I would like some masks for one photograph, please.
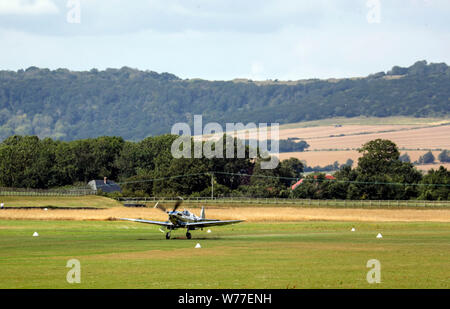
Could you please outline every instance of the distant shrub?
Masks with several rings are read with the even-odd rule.
[[[418,163],[421,164],[431,164],[435,162],[435,158],[431,151],[426,152],[424,155],[419,158]]]
[[[402,155],[399,158],[399,159],[401,162],[405,162],[410,163],[411,161],[410,156],[406,153]]]
[[[450,152],[446,150],[443,150],[438,156],[439,161],[443,163],[447,163],[450,162]]]

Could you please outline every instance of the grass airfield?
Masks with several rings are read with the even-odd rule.
[[[13,195],[9,196],[0,196],[0,202],[4,202],[5,207],[12,208],[30,207],[31,208],[70,208],[105,209],[113,207],[122,206],[122,204],[115,200],[101,196],[90,195],[86,196],[16,196]]]
[[[156,226],[118,221],[0,220],[0,288],[159,288],[163,289],[224,288],[450,288],[450,224],[435,222],[389,222],[377,223],[320,221],[272,222],[246,222],[236,225],[211,228],[211,234],[205,231],[192,231],[193,239],[187,241],[184,230],[173,231],[171,240],[166,240]],[[81,262],[81,284],[70,284],[66,282],[67,261],[74,258]],[[381,264],[381,284],[369,284],[365,278],[369,269],[365,266],[369,259],[378,259]],[[383,239],[375,238],[378,233],[382,233]],[[39,233],[39,237],[31,237],[35,231]],[[198,242],[203,248],[194,248]],[[353,226],[357,231],[351,232]]]

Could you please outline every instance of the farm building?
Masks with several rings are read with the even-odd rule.
[[[105,176],[103,180],[91,180],[89,183],[88,181],[88,185],[92,190],[96,191],[100,190],[106,193],[119,192],[121,192],[121,187],[113,181],[109,180],[108,180]]]
[[[291,190],[295,190],[299,185],[303,183],[304,179],[300,179],[298,182],[291,186]],[[325,178],[329,180],[335,180],[336,178],[334,176],[330,175],[326,175]],[[315,179],[317,179],[317,176],[314,176]]]

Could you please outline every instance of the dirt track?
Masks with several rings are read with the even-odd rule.
[[[309,208],[275,207],[260,208],[240,207],[238,208],[221,208],[206,209],[207,218],[222,219],[243,219],[250,222],[291,221],[316,221],[320,220],[331,221],[356,221],[379,222],[450,222],[450,209],[433,209],[427,210],[401,209],[397,210],[389,209],[349,209],[327,208]],[[143,208],[135,208],[115,207],[115,208],[96,210],[53,210],[33,209],[29,210],[17,209],[8,209],[0,210],[0,220],[4,219],[23,220],[108,220],[120,218],[141,218],[166,221],[167,217],[165,214],[155,209]],[[194,209],[193,212],[199,215],[199,209]]]

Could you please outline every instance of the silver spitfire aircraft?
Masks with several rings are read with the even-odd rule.
[[[225,225],[243,222],[245,220],[229,220],[221,221],[223,220],[206,219],[205,214],[204,207],[202,207],[200,217],[193,214],[186,210],[181,212],[176,210],[181,204],[183,200],[178,200],[175,205],[172,211],[169,211],[158,202],[156,203],[154,207],[163,211],[168,214],[169,217],[167,222],[153,221],[140,219],[136,219],[120,218],[120,220],[124,220],[143,223],[158,225],[167,228],[166,239],[170,239],[171,231],[180,228],[186,228],[187,230],[186,235],[187,239],[191,239],[191,230],[202,229],[207,227]]]

